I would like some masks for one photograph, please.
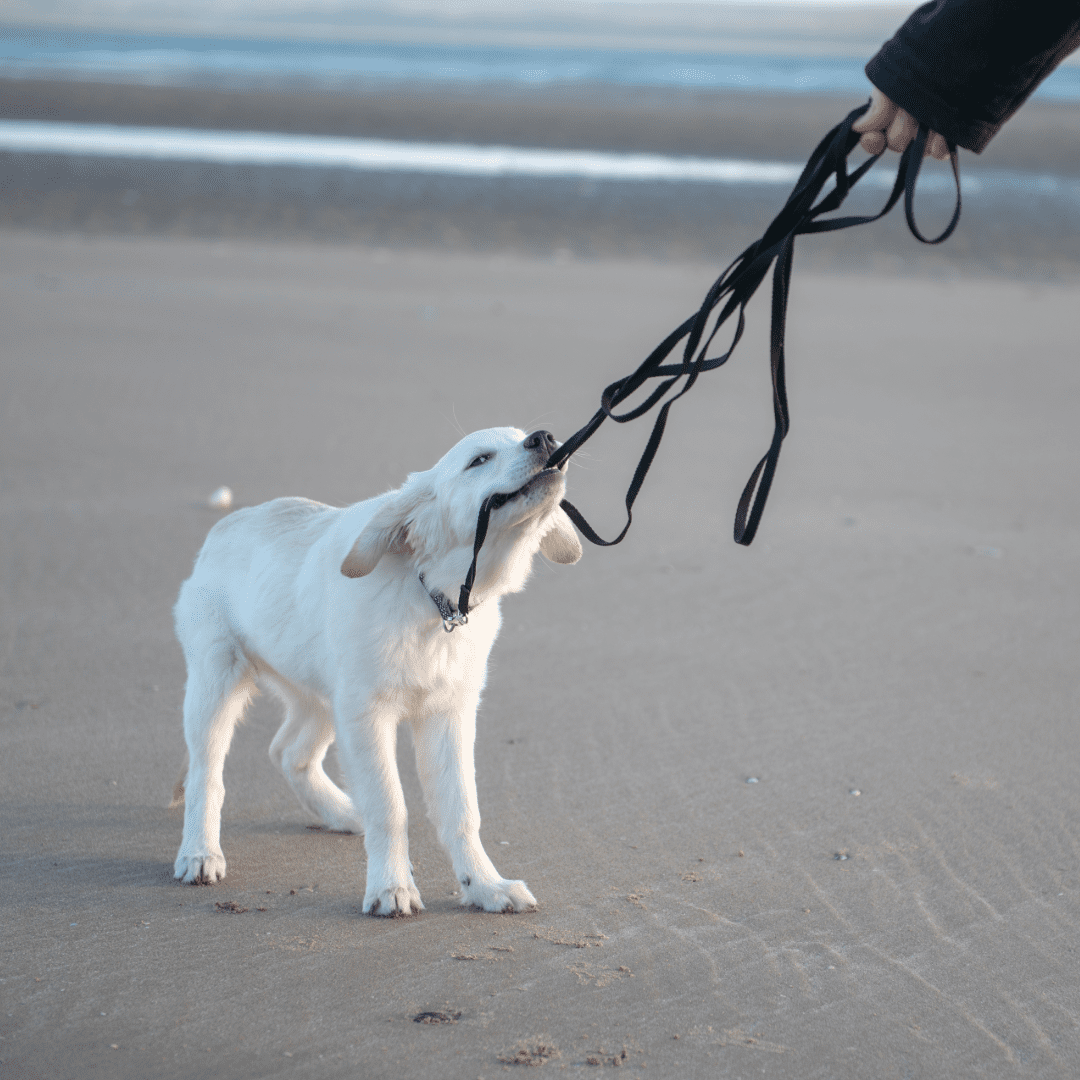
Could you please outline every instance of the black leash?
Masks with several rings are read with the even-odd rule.
[[[458,626],[467,624],[470,607],[471,590],[474,584],[479,553],[486,538],[491,513],[514,497],[514,493],[498,493],[489,496],[482,504],[479,511],[474,540],[472,561],[459,593],[458,605],[456,612],[442,592],[435,590],[428,590],[429,595],[438,609],[443,621],[443,626],[448,634]],[[423,574],[420,573],[420,582],[427,589]]]
[[[957,194],[953,217],[943,232],[932,240],[922,235],[914,219],[913,199],[929,133],[924,124],[902,155],[893,189],[883,209],[877,214],[818,219],[840,207],[853,187],[883,155],[873,156],[849,174],[846,158],[860,140],[851,125],[870,108],[868,103],[854,110],[817,145],[786,203],[760,239],[746,249],[713,283],[698,311],[668,335],[632,373],[604,388],[598,412],[550,455],[545,467],[557,467],[585,444],[608,417],[619,424],[631,422],[662,403],[625,497],[627,521],[616,539],[602,540],[577,508],[565,499],[560,504],[585,538],[595,545],[612,546],[623,541],[632,523],[632,508],[661,443],[671,405],[691,389],[701,373],[724,365],[733,353],[745,329],[745,309],[774,261],[770,355],[773,390],[774,431],[770,447],[754,469],[738,502],[734,527],[734,541],[748,546],[754,538],[768,497],[782,445],[790,426],[785,384],[785,323],[790,284],[794,239],[798,235],[835,231],[875,221],[887,214],[903,195],[908,226],[916,238],[926,244],[940,244],[954,232],[961,213],[960,181],[956,146],[948,145]],[[456,613],[443,594],[429,591],[449,632],[466,622],[479,553],[486,537],[491,512],[513,496],[496,493],[485,500],[479,511],[471,565],[461,589]],[[736,310],[739,318],[727,352],[708,359],[706,354],[720,328]],[[664,379],[641,404],[620,414],[615,409],[653,377]],[[682,362],[676,364],[662,363],[685,337]],[[835,188],[815,204],[829,178],[835,177]],[[724,304],[711,331],[706,334],[711,313]],[[685,384],[669,397],[668,392],[684,377]]]
[[[957,194],[953,218],[940,236],[929,240],[917,229],[912,202],[929,132],[924,124],[902,155],[893,189],[883,209],[877,214],[818,219],[839,208],[853,187],[883,155],[873,156],[849,174],[846,158],[860,140],[851,125],[869,109],[869,103],[854,110],[824,137],[811,156],[787,202],[760,239],[746,249],[714,282],[698,311],[668,335],[633,373],[609,385],[602,393],[599,408],[589,421],[553,452],[546,465],[559,465],[588,441],[606,419],[628,424],[663,401],[625,497],[627,521],[616,539],[602,540],[577,508],[565,500],[560,504],[585,538],[596,545],[611,546],[622,542],[632,524],[632,508],[661,442],[671,406],[691,389],[700,374],[727,363],[745,329],[745,308],[774,262],[770,356],[773,390],[774,431],[770,447],[754,469],[739,499],[734,526],[734,541],[747,546],[753,541],[767,500],[782,445],[790,426],[785,384],[785,323],[791,276],[794,239],[798,235],[835,231],[875,221],[887,214],[903,195],[908,226],[915,237],[928,245],[941,243],[951,235],[959,220],[961,208],[959,171],[956,146],[948,145]],[[720,328],[737,310],[738,320],[730,346],[724,354],[708,359],[706,354]],[[652,378],[664,379],[640,405],[620,414],[614,409]],[[685,337],[684,355],[680,364],[662,363]],[[829,178],[835,177],[835,188],[818,202],[814,203]],[[723,304],[712,330],[705,335],[710,314]],[[669,397],[668,392],[684,377],[686,383]]]

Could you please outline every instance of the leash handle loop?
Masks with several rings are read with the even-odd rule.
[[[956,144],[948,144],[950,160],[956,188],[956,200],[953,214],[949,223],[939,236],[933,239],[926,238],[919,229],[915,220],[914,209],[914,200],[915,188],[930,132],[925,124],[920,124],[918,131],[905,152],[905,157],[910,155],[906,177],[904,199],[906,220],[910,231],[921,242],[930,245],[940,244],[951,236],[958,224],[961,212],[961,188]]]

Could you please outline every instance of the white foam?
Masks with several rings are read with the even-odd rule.
[[[332,167],[374,172],[403,172],[485,177],[579,178],[600,181],[656,181],[793,186],[802,171],[802,164],[729,158],[711,158],[445,143],[410,142],[330,136],[8,120],[0,120],[0,151],[233,164]],[[1075,178],[987,169],[963,172],[962,185],[965,196],[1050,197],[1076,207],[1080,200],[1080,182]],[[949,167],[927,161],[918,180],[919,192],[952,195],[955,183]],[[895,155],[869,172],[861,184],[866,188],[888,190],[896,179]]]
[[[306,135],[161,128],[0,120],[0,150],[22,152],[237,164],[333,167],[382,172],[391,171],[434,173],[481,177],[569,177],[602,180],[679,181],[792,185],[802,171],[799,164],[657,155],[414,142]]]

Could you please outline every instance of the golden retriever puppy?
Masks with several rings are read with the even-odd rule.
[[[564,467],[547,469],[546,460],[558,444],[549,432],[496,428],[466,436],[429,471],[411,474],[401,488],[343,509],[289,497],[232,513],[212,528],[175,606],[175,626],[188,665],[183,724],[190,762],[176,795],[185,802],[183,837],[173,871],[184,883],[213,883],[227,873],[219,838],[224,764],[232,733],[258,683],[271,688],[285,704],[285,718],[269,749],[302,805],[333,829],[363,833],[368,860],[363,912],[385,916],[406,915],[423,909],[409,859],[406,808],[396,764],[397,725],[410,724],[428,811],[461,885],[461,903],[492,911],[520,911],[536,905],[524,881],[503,879],[482,847],[474,768],[475,715],[485,680],[488,655],[500,628],[500,598],[523,588],[537,552],[558,563],[576,563],[582,547],[560,503],[565,487]],[[479,560],[466,622],[454,606],[470,565],[479,508],[492,495],[510,496],[493,510]],[[349,794],[336,787],[322,768],[323,757],[336,737]]]

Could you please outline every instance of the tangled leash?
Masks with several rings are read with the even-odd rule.
[[[875,221],[887,214],[903,195],[907,223],[914,236],[923,243],[940,244],[955,230],[961,211],[960,182],[956,145],[948,145],[956,189],[956,204],[949,224],[937,238],[925,238],[915,222],[913,203],[915,188],[930,132],[924,124],[902,155],[892,193],[878,214],[827,218],[821,216],[839,208],[852,189],[883,155],[875,155],[849,173],[846,159],[859,140],[851,125],[868,110],[870,102],[854,110],[817,145],[786,203],[760,239],[738,256],[709,289],[698,311],[668,335],[632,373],[604,388],[599,408],[589,421],[555,450],[546,465],[555,467],[579,450],[608,418],[622,425],[661,407],[626,494],[626,524],[614,540],[603,540],[574,505],[563,499],[561,506],[585,538],[595,545],[611,546],[622,542],[632,523],[632,508],[661,442],[671,406],[692,388],[701,373],[720,367],[731,357],[745,329],[745,309],[774,261],[770,355],[773,397],[774,431],[770,447],[754,469],[739,499],[734,524],[734,541],[747,546],[753,542],[768,497],[783,442],[791,426],[785,387],[785,324],[791,274],[794,239],[799,235],[835,231]],[[738,319],[730,346],[723,354],[710,358],[706,355],[721,326],[737,311]],[[651,379],[664,379],[642,403],[619,414],[614,410]],[[684,338],[683,358],[677,365],[663,362]],[[835,188],[815,203],[829,178],[835,177]],[[723,305],[710,332],[707,325],[713,310]],[[668,395],[682,378],[686,382]]]

